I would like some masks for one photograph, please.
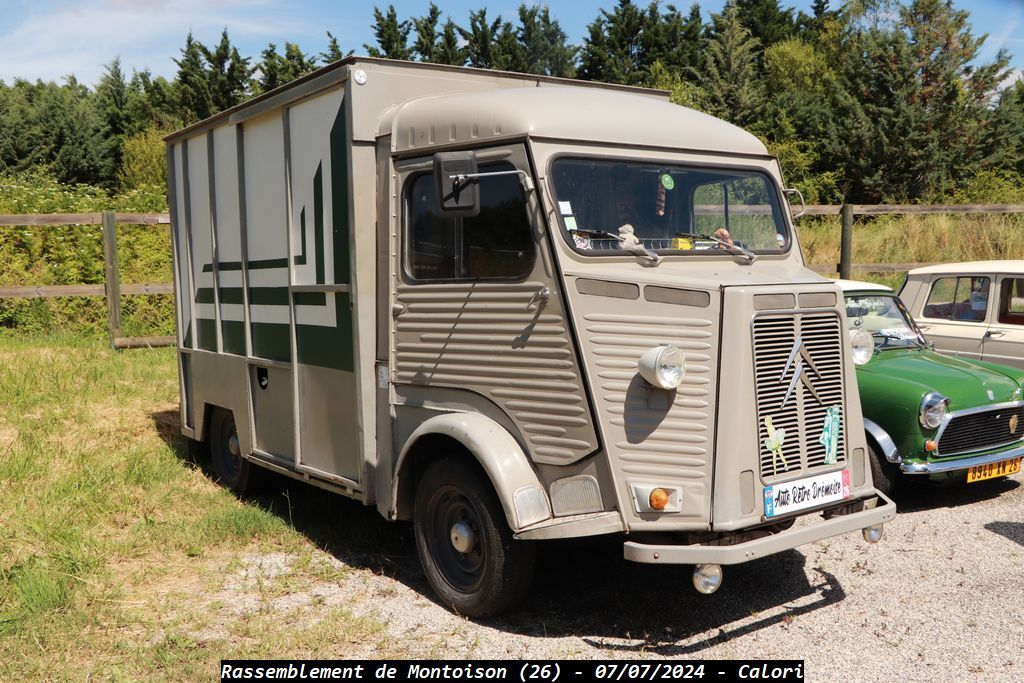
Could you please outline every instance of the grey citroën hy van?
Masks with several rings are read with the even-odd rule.
[[[705,593],[717,589],[726,566],[857,529],[874,542],[896,507],[872,488],[853,364],[858,347],[846,334],[839,289],[803,266],[777,162],[755,137],[721,120],[669,103],[662,92],[505,73],[350,57],[166,138],[174,242],[182,432],[209,447],[216,473],[226,485],[243,494],[263,467],[360,500],[391,520],[411,520],[426,576],[443,601],[471,617],[498,612],[528,590],[538,540],[620,533],[628,560],[695,565],[694,584]]]

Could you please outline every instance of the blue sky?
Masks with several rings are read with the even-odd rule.
[[[363,43],[373,43],[371,29],[373,3],[323,0],[0,0],[0,80],[10,83],[15,78],[58,80],[71,73],[84,83],[95,84],[105,64],[119,55],[126,70],[149,68],[155,75],[173,76],[176,69],[172,59],[177,57],[189,29],[203,43],[214,44],[225,27],[243,55],[256,56],[271,41],[283,50],[284,41],[297,42],[307,54],[319,52],[326,47],[328,29],[338,37],[344,49],[364,54]],[[1013,54],[1012,65],[1019,75],[1024,67],[1024,0],[955,0],[958,7],[970,7],[973,32],[990,34],[980,59],[991,58],[1000,46]],[[580,42],[600,9],[614,6],[615,0],[599,2],[547,2],[573,42]],[[464,24],[469,11],[486,5],[489,15],[514,18],[520,0],[445,0],[438,3],[456,23]],[[395,0],[400,19],[425,13],[429,0]],[[706,14],[720,9],[724,0],[709,0],[699,3]],[[809,11],[811,0],[782,2]],[[688,9],[692,0],[676,0],[675,5]]]

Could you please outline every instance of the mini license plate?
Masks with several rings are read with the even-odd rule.
[[[772,517],[822,505],[831,502],[843,500],[850,497],[850,485],[849,470],[845,470],[805,478],[764,487],[764,505],[765,517]]]
[[[1020,472],[1021,466],[1022,458],[1018,458],[972,467],[968,469],[967,482],[970,483],[1008,475]]]

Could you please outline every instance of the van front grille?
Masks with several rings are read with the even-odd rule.
[[[1024,404],[959,415],[954,413],[946,427],[938,437],[938,451],[939,457],[949,456],[991,449],[1021,441],[1024,437]]]
[[[834,464],[825,462],[827,449],[819,442],[829,408],[835,405],[840,417],[836,462],[846,460],[842,327],[838,312],[827,312],[774,314],[756,317],[753,324],[754,362],[761,477],[766,480],[791,479]],[[765,445],[769,435],[766,419],[770,417],[776,432],[785,429],[780,455],[775,454]]]

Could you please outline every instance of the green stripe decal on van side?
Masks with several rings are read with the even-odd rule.
[[[238,321],[222,320],[222,335],[223,351],[230,354],[245,355],[244,322]]]
[[[331,181],[332,227],[335,283],[346,283],[350,281],[349,249],[350,228],[349,223],[349,213],[351,202],[349,191],[350,167],[347,144],[346,101],[342,100],[330,133]]]

